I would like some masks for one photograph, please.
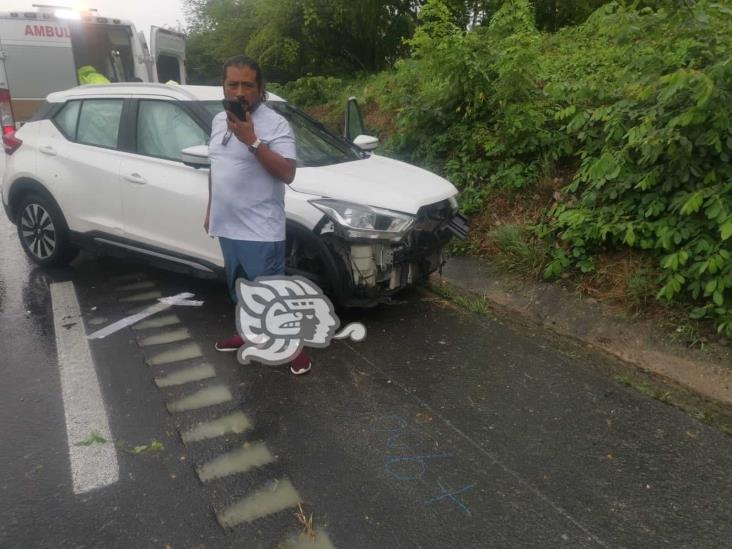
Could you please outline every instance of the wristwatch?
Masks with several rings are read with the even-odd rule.
[[[252,144],[248,146],[249,151],[254,155],[256,155],[258,148],[262,143],[262,142],[258,137]]]

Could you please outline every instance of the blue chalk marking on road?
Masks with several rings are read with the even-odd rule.
[[[426,505],[448,498],[458,505],[467,515],[472,516],[471,512],[467,505],[462,500],[456,496],[469,490],[475,487],[476,483],[465,486],[456,491],[452,491],[448,488],[445,488],[440,480],[438,480],[438,485],[443,493],[422,503]]]

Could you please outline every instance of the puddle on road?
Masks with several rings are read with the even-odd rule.
[[[191,338],[190,332],[184,328],[179,328],[181,329],[172,330],[159,334],[142,338],[138,340],[138,344],[140,347],[144,347],[164,344],[177,342],[187,340]]]
[[[204,388],[190,395],[171,402],[166,405],[168,410],[172,413],[181,412],[203,408],[231,401],[233,397],[228,387],[221,385]]]
[[[157,377],[154,380],[158,388],[162,388],[175,386],[215,377],[215,371],[212,365],[205,364],[179,370],[165,376]]]
[[[152,281],[146,281],[144,282],[140,282],[126,285],[115,288],[116,291],[124,292],[125,291],[137,291],[141,290],[150,289],[156,287],[156,283]]]
[[[200,347],[194,343],[190,343],[171,350],[160,353],[146,360],[147,364],[151,366],[163,365],[186,360],[202,357],[202,353]]]
[[[250,523],[265,516],[296,506],[302,500],[289,480],[284,479],[275,481],[254,494],[239,501],[217,513],[217,519],[220,525],[225,528],[231,528],[243,523]]]
[[[211,439],[226,435],[241,434],[253,428],[249,419],[241,412],[237,412],[208,422],[201,423],[192,428],[181,435],[184,444],[199,441]]]
[[[253,444],[248,444],[242,447],[217,457],[201,466],[197,468],[197,473],[200,479],[204,483],[216,479],[236,474],[245,473],[250,470],[265,465],[274,461],[274,458],[267,447],[262,443],[257,443]]]
[[[132,329],[137,331],[172,326],[181,322],[179,318],[175,315],[171,314],[146,320],[132,326]]]
[[[137,302],[154,300],[162,297],[162,293],[159,291],[153,291],[149,292],[145,292],[126,297],[120,298],[117,300],[121,303],[133,303]]]
[[[88,320],[88,324],[92,326],[99,326],[104,324],[108,322],[108,319],[104,317],[95,317]]]

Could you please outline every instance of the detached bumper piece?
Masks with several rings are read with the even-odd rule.
[[[456,237],[462,240],[466,240],[468,236],[469,230],[469,222],[466,216],[459,213],[456,213],[453,217],[448,223],[447,227],[452,233]]]

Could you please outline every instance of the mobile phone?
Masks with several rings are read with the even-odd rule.
[[[240,120],[245,120],[245,112],[244,107],[240,101],[236,100],[227,100],[222,100],[223,107],[227,112],[232,114]]]

